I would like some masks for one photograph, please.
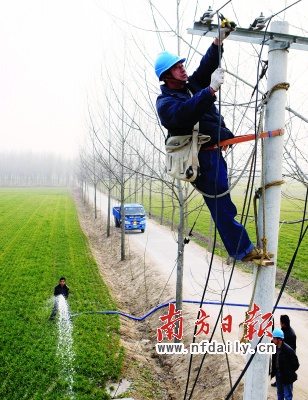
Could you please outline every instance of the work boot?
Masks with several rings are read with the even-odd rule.
[[[250,262],[254,260],[252,259],[261,259],[263,256],[263,250],[259,248],[255,247],[253,250],[240,260],[243,262]],[[267,253],[267,255],[269,258],[273,258],[274,256],[274,254],[272,253]],[[267,258],[268,257],[264,258],[267,259]]]

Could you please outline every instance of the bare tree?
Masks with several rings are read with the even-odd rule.
[[[74,177],[74,165],[73,161],[52,153],[35,153],[30,151],[24,152],[12,152],[4,152],[0,153],[0,185],[20,185],[24,186],[39,185],[66,186],[73,185]]]

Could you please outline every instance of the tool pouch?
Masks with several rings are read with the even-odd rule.
[[[210,136],[198,133],[198,130],[194,130],[192,134],[188,135],[172,136],[168,138],[165,145],[166,153],[166,169],[168,174],[174,178],[177,179],[189,182],[194,182],[199,174],[199,168],[198,153],[202,144],[206,143],[210,140]]]

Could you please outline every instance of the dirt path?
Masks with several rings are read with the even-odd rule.
[[[177,247],[173,233],[167,228],[163,227],[149,220],[145,234],[133,233],[126,235],[127,249],[127,260],[120,263],[119,230],[114,228],[111,238],[106,238],[104,223],[105,215],[101,212],[98,220],[93,221],[93,212],[77,201],[82,228],[89,239],[93,253],[99,265],[101,272],[121,310],[126,313],[140,317],[157,305],[174,299],[175,275],[174,269]],[[135,399],[171,399],[182,400],[186,384],[189,355],[157,355],[154,345],[157,341],[157,328],[161,326],[159,316],[165,314],[166,308],[149,317],[143,322],[136,322],[121,317],[123,343],[127,349],[128,359],[126,372],[135,381],[141,373],[143,365],[152,372],[152,382],[156,388],[155,394],[135,393]],[[205,400],[224,399],[229,390],[230,384],[226,356],[214,354],[206,357],[194,391],[193,399],[201,398]],[[184,293],[184,299],[196,301],[200,300],[206,276],[209,254],[202,248],[191,241],[185,250]],[[246,304],[250,299],[252,287],[252,275],[236,269],[226,302]],[[231,270],[217,256],[214,263],[213,277],[210,281],[206,301],[220,301],[222,292]],[[185,303],[183,307],[184,335],[184,342],[187,347],[192,340],[194,324],[198,310],[198,305]],[[300,364],[299,379],[294,386],[294,398],[301,400],[308,399],[308,392],[305,387],[308,357],[299,352]],[[291,319],[291,323],[298,335],[299,348],[304,347],[304,332],[308,332],[308,320],[307,313],[296,311],[288,312]],[[245,360],[243,356],[231,353],[229,359],[231,380],[235,381],[244,365]],[[225,307],[224,315],[231,314],[233,318],[233,327],[237,327],[244,319],[245,307]],[[191,372],[191,386],[200,363],[201,356],[194,356]],[[210,326],[214,323],[219,307],[209,304],[205,310],[211,315]],[[285,294],[281,303],[298,307],[304,306]],[[225,335],[225,340],[237,341],[240,337],[239,329],[232,329],[232,333]],[[242,399],[243,384],[241,382],[233,398]],[[276,394],[269,381],[268,399],[276,399]],[[98,204],[101,211],[106,209],[104,196],[99,196]],[[131,370],[131,364],[139,362],[139,367]],[[221,342],[222,338],[218,336],[216,340]],[[282,311],[278,310],[278,319]]]

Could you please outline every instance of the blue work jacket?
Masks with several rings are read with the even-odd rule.
[[[218,109],[215,105],[216,96],[211,94],[210,89],[211,74],[218,68],[219,62],[218,45],[212,44],[202,58],[199,66],[193,74],[188,79],[187,85],[182,89],[170,89],[165,85],[161,85],[161,89],[162,93],[158,96],[156,104],[158,114],[162,124],[168,131],[168,136],[184,135],[191,134],[195,124],[199,121],[199,132],[211,136],[211,141],[206,143],[205,147],[233,137],[232,133],[226,126],[223,117],[219,115]],[[220,129],[219,126],[219,119],[220,121]]]

